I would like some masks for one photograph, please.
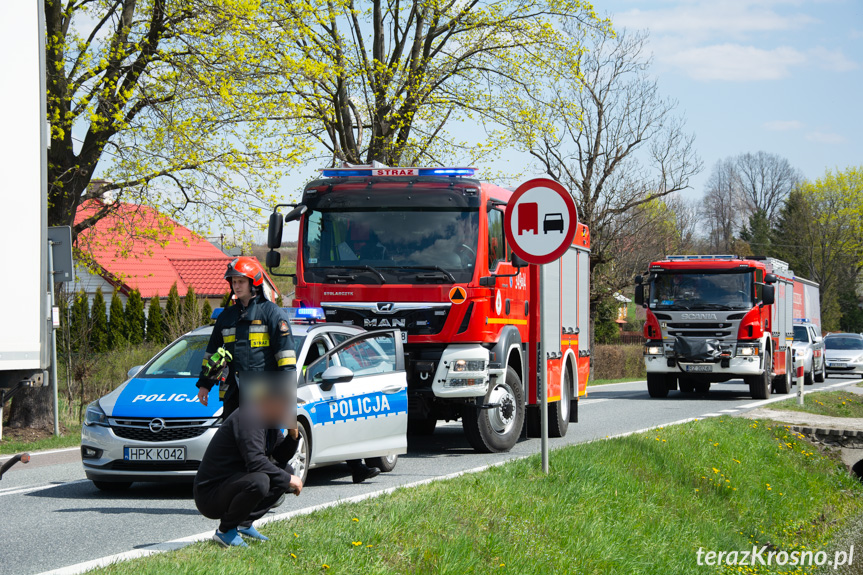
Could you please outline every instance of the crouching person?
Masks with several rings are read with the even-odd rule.
[[[205,517],[221,521],[213,539],[225,547],[247,546],[241,536],[263,541],[269,540],[256,530],[253,523],[262,517],[289,491],[299,496],[303,486],[300,478],[294,475],[289,463],[296,451],[298,445],[296,423],[285,438],[280,430],[293,400],[291,395],[273,387],[261,386],[252,393],[252,401],[246,401],[223,422],[210,443],[201,462],[194,483],[194,498],[198,509]]]

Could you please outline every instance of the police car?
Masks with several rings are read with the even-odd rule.
[[[407,385],[401,336],[398,330],[367,331],[350,325],[317,323],[324,318],[322,309],[290,310],[298,362],[297,415],[300,438],[298,452],[291,463],[295,473],[305,481],[309,468],[364,458],[368,464],[390,472],[407,448]],[[193,479],[204,452],[222,419],[217,385],[210,392],[208,408],[199,402],[195,385],[212,327],[207,325],[178,338],[145,365],[130,369],[129,379],[114,391],[87,406],[80,450],[86,475],[101,490],[123,490],[136,481],[180,481]]]

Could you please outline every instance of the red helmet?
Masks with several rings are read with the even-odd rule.
[[[257,259],[249,256],[242,256],[236,258],[229,263],[224,278],[230,283],[232,277],[246,277],[251,280],[253,286],[261,286],[263,282],[263,278],[264,274],[263,269]]]

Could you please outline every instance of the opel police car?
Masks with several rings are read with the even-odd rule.
[[[324,311],[318,308],[284,310],[290,315],[298,362],[297,415],[300,438],[297,453],[291,463],[295,473],[305,482],[309,468],[364,458],[369,465],[390,472],[407,448],[407,384],[401,336],[398,330],[367,331],[350,325],[323,323]],[[86,476],[101,490],[122,490],[135,482],[192,480],[208,444],[220,424],[222,408],[216,385],[210,392],[208,407],[199,402],[195,385],[212,328],[205,325],[175,340],[145,365],[131,368],[128,380],[111,393],[88,405],[82,430],[81,455]]]

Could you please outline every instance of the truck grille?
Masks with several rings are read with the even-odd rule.
[[[399,328],[407,332],[411,335],[435,335],[440,333],[443,329],[452,306],[448,303],[433,304],[422,304],[398,302],[390,303],[322,302],[327,322],[342,323],[359,326],[371,330],[378,328]],[[386,311],[381,311],[378,306],[386,307]]]
[[[669,330],[668,334],[672,336],[697,337],[704,338],[722,338],[729,337],[732,333],[729,331],[709,331],[697,330],[675,331]]]

